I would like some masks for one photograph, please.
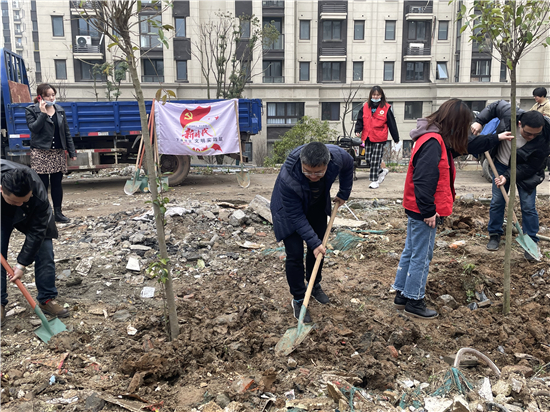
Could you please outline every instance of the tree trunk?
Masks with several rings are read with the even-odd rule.
[[[161,259],[168,259],[164,228],[164,220],[159,205],[154,202],[158,197],[157,176],[152,147],[148,127],[146,110],[143,93],[137,70],[135,64],[135,59],[132,55],[129,68],[139,107],[141,122],[143,143],[145,147],[145,152],[148,172],[149,188],[151,195],[155,219],[155,223]],[[168,309],[170,328],[170,336],[171,340],[177,339],[179,332],[179,328],[172,281],[169,264],[167,266],[168,274],[166,282],[164,285],[166,292],[166,302]]]
[[[511,277],[510,267],[511,261],[511,252],[513,240],[512,234],[513,224],[513,217],[516,192],[516,138],[511,140],[510,175],[510,185],[509,200],[507,210],[507,218],[505,248],[504,276],[503,283],[504,292],[503,313],[506,316],[510,311]],[[517,125],[516,94],[516,69],[517,65],[514,61],[510,72],[511,86],[511,132],[513,136],[517,136]]]

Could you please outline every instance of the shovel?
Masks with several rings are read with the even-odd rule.
[[[44,342],[47,343],[51,338],[57,334],[67,330],[66,326],[57,318],[48,321],[40,308],[36,303],[20,280],[18,278],[15,283],[36,313],[42,322],[42,326],[35,330],[35,334]],[[3,255],[0,255],[1,259],[1,264],[12,277],[14,274],[13,270],[7,262]]]
[[[315,324],[304,324],[304,319],[311,294],[315,281],[316,276],[323,256],[322,254],[318,254],[308,285],[305,297],[301,309],[297,327],[289,328],[277,344],[274,351],[279,355],[288,355],[305,339],[311,330],[315,328]],[[326,247],[334,219],[335,219],[338,206],[335,204],[323,239],[322,245]]]
[[[141,182],[139,182],[139,178],[141,165],[142,153],[143,141],[143,137],[141,137],[140,142],[137,159],[136,160],[136,171],[132,179],[126,181],[124,188],[124,192],[128,195],[133,195],[140,187]]]
[[[518,233],[516,240],[525,251],[538,261],[540,261],[541,257],[540,250],[536,242],[529,236],[524,234],[516,216],[513,211],[514,225]],[[487,160],[495,177],[499,176],[491,157],[488,151],[486,151],[485,154]],[[500,186],[501,191],[506,202],[506,205],[509,206],[508,203],[509,199],[506,191],[504,186]]]

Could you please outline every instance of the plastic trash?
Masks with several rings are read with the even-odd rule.
[[[153,298],[155,293],[155,288],[153,287],[144,287],[141,292],[140,297],[143,298]]]
[[[460,241],[456,241],[449,245],[450,248],[456,249],[465,245],[466,242],[463,240],[458,240]]]

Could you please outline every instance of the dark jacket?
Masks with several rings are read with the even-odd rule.
[[[58,237],[58,233],[46,191],[44,186],[41,180],[35,171],[23,165],[12,162],[1,158],[0,163],[2,173],[15,169],[27,169],[31,171],[33,181],[32,190],[32,196],[29,201],[18,207],[13,218],[13,226],[26,235],[23,246],[17,258],[17,262],[25,266],[30,265],[34,260],[44,240]]]
[[[387,111],[387,116],[386,120],[388,127],[389,132],[391,135],[395,143],[399,143],[399,133],[397,127],[395,118],[390,104],[390,110]],[[365,104],[368,108],[368,102],[366,102],[360,110],[359,110],[355,126],[355,133],[361,133],[364,127],[363,122],[363,111],[365,108]],[[371,110],[369,107],[367,110]]]
[[[302,172],[302,166],[300,158],[300,152],[304,146],[300,146],[292,151],[283,165],[277,178],[271,198],[271,210],[275,235],[278,242],[297,232],[312,250],[323,243],[315,233],[305,216],[311,200],[311,193],[308,179]],[[344,150],[334,145],[326,145],[332,155],[324,176],[325,182],[325,212],[328,216],[331,212],[330,188],[338,176],[340,189],[336,196],[344,200],[349,199],[353,183],[353,158]]]
[[[538,185],[544,181],[544,171],[546,164],[546,160],[550,154],[550,119],[544,117],[545,123],[541,134],[517,150],[516,177],[517,185],[529,193],[532,193]],[[479,113],[475,121],[483,125],[487,123],[495,117],[501,120],[496,132],[511,131],[511,104],[503,100],[492,103]],[[517,120],[520,121],[522,116],[525,112],[519,108],[517,111]],[[496,157],[497,147],[495,147],[489,152],[493,159]],[[509,182],[510,174],[508,170],[504,175]]]
[[[50,150],[54,137],[55,127],[53,121],[49,118],[47,114],[40,111],[39,102],[26,107],[26,119],[27,125],[31,133],[31,137],[30,148]],[[70,157],[76,157],[76,152],[75,148],[66,117],[64,109],[60,106],[56,104],[54,105],[57,115],[60,137],[63,149],[68,151]]]

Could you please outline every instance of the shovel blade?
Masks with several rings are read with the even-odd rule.
[[[303,324],[296,327],[289,328],[277,344],[275,348],[276,355],[287,355],[294,351],[297,346],[302,343],[309,333],[315,328],[315,324]]]
[[[48,325],[46,327],[44,324],[34,331],[35,333],[43,342],[48,343],[51,338],[52,337],[62,332],[67,330],[66,326],[57,318],[47,321]]]
[[[130,195],[132,195],[139,190],[140,186],[139,177],[139,171],[138,173],[137,171],[132,180],[127,180],[125,184],[124,189],[125,194]]]
[[[248,188],[250,185],[250,178],[249,173],[241,170],[242,171],[240,171],[236,173],[237,179],[239,185],[244,188]]]
[[[535,259],[540,262],[541,256],[540,250],[539,248],[536,242],[535,243],[529,235],[517,235],[516,240],[524,250],[528,253]]]

